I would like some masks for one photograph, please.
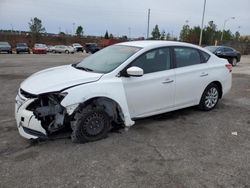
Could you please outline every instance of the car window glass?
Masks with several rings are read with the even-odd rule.
[[[202,57],[201,62],[204,63],[208,61],[210,57],[211,56],[207,53],[203,51],[200,51],[201,57]]]
[[[182,67],[198,64],[202,63],[201,62],[200,54],[199,54],[198,50],[192,48],[180,47],[175,47],[174,50],[175,55],[176,65],[177,68]]]
[[[143,54],[132,63],[131,66],[136,66],[141,68],[144,70],[144,74],[160,71],[162,71],[170,69],[170,61],[171,63],[170,56],[170,49],[168,48],[162,48],[160,49],[156,49]]]
[[[227,52],[231,52],[234,51],[230,48],[224,48],[224,51]]]

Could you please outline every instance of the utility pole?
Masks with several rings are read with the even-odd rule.
[[[150,9],[148,9],[148,18],[147,31],[147,39],[149,39],[149,32],[150,18]]]
[[[200,35],[199,46],[201,46],[202,42],[203,29],[204,21],[205,12],[206,4],[206,0],[204,0],[204,4],[203,11],[202,19],[201,30]]]

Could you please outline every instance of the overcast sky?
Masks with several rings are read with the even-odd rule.
[[[43,25],[47,32],[54,33],[61,31],[71,34],[73,29],[80,25],[84,27],[84,34],[89,35],[104,35],[106,29],[115,36],[120,36],[125,35],[133,37],[146,36],[147,30],[147,12],[149,7],[151,10],[150,33],[155,24],[159,25],[160,30],[164,30],[176,36],[179,36],[179,32],[186,21],[192,26],[201,24],[203,6],[204,0],[0,0],[0,29],[10,29],[13,27],[14,30],[29,30],[28,23],[32,17],[37,17],[42,20]],[[234,16],[235,20],[229,20],[226,24],[226,29],[229,29],[233,32],[239,30],[242,35],[250,35],[250,0],[207,0],[205,19],[205,25],[208,21],[213,20],[219,29],[223,29],[223,24],[226,19]]]

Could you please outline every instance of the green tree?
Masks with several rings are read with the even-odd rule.
[[[190,33],[190,27],[187,23],[185,26],[184,24],[180,33],[180,41],[187,42],[189,41]]]
[[[114,37],[112,33],[109,35],[110,40],[111,39],[115,38]]]
[[[152,34],[152,39],[157,40],[159,40],[161,35],[161,33],[160,33],[158,25],[155,25],[154,29],[152,31],[151,36]]]
[[[61,36],[65,36],[66,34],[65,33],[61,31],[62,32],[59,32],[60,37]]]
[[[218,40],[219,39],[219,35],[218,35],[216,30],[217,26],[215,25],[213,21],[209,21],[208,24],[209,25],[204,28],[203,37],[203,43],[207,45],[211,45],[214,44],[215,40]]]
[[[74,33],[78,36],[82,36],[84,32],[83,29],[83,27],[82,26],[78,26],[76,30],[76,33]]]
[[[239,41],[240,37],[241,37],[239,31],[236,31],[234,37],[235,35],[235,40],[238,41]]]
[[[33,42],[36,42],[41,34],[45,32],[46,31],[44,27],[42,26],[42,22],[39,18],[36,17],[32,19],[31,17],[31,19],[29,23],[28,22],[29,26],[31,35],[33,39]]]
[[[162,30],[160,38],[160,40],[165,40],[166,39],[166,35],[165,30]]]
[[[166,40],[171,40],[171,36],[169,32],[168,32],[166,36]]]
[[[104,36],[105,39],[109,39],[109,34],[107,30],[106,31],[106,32]]]

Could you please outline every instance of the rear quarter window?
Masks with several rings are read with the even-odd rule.
[[[203,51],[200,51],[201,61],[201,63],[205,63],[209,60],[210,56],[209,54]]]

